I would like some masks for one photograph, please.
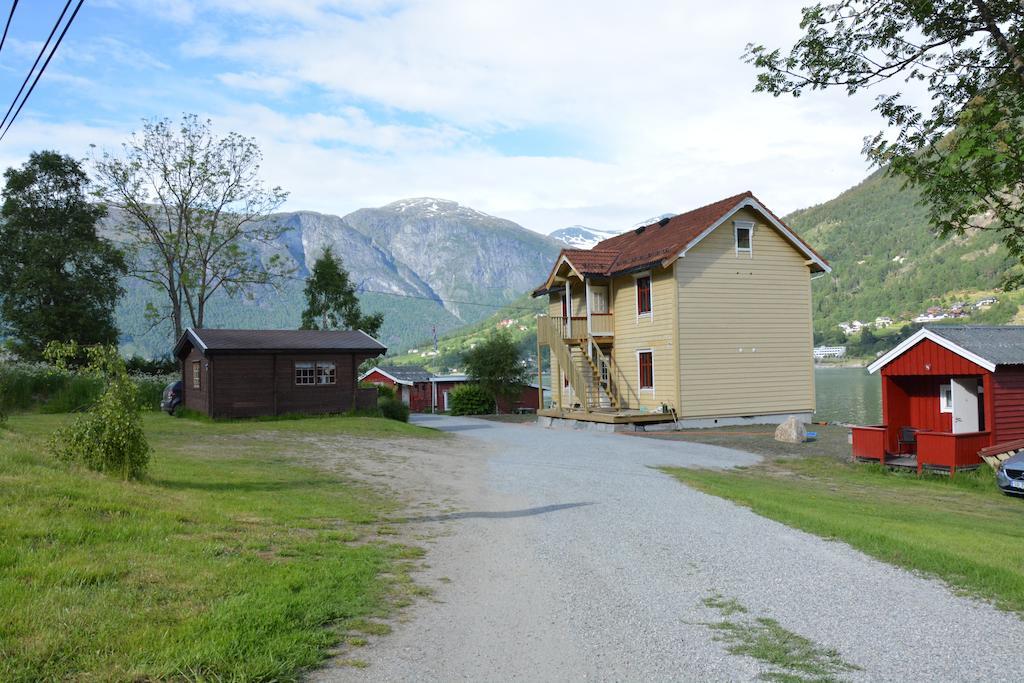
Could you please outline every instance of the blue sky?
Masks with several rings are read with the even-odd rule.
[[[750,188],[779,214],[826,200],[862,179],[868,170],[860,154],[862,138],[880,128],[868,95],[851,101],[839,94],[808,94],[796,100],[751,94],[754,72],[739,59],[748,40],[784,45],[796,38],[802,0],[767,3],[750,0],[721,3],[639,0],[630,3],[575,0],[501,2],[358,0],[353,2],[276,0],[88,0],[53,62],[0,149],[0,165],[19,164],[33,149],[52,148],[85,158],[93,145],[113,151],[146,117],[177,117],[188,111],[212,118],[216,127],[254,136],[265,152],[265,179],[292,192],[287,207],[340,214],[410,196],[439,196],[517,221],[542,233],[574,223],[615,230],[667,211],[679,212]],[[64,1],[34,0],[20,3],[0,59],[0,90],[5,104],[12,98]]]

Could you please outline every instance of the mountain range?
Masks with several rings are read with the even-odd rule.
[[[302,286],[314,259],[331,245],[358,286],[364,310],[386,315],[380,338],[395,352],[431,344],[435,335],[442,339],[476,338],[491,320],[529,320],[521,297],[545,278],[560,247],[587,248],[618,233],[576,225],[543,236],[514,223],[444,199],[416,198],[397,201],[382,207],[360,209],[342,217],[306,211],[283,213],[270,217],[287,228],[277,243],[260,247],[262,258],[277,252],[291,264],[296,274],[279,289],[256,289],[242,300],[212,302],[208,322],[211,326],[286,328],[297,326],[303,305]],[[785,215],[784,219],[833,264],[833,272],[814,281],[815,330],[833,330],[842,321],[889,316],[895,319],[913,317],[928,307],[993,293],[1012,261],[994,231],[976,230],[959,238],[940,240],[929,229],[926,214],[913,190],[904,188],[899,180],[878,172],[830,201]],[[144,314],[147,302],[160,302],[159,296],[141,283],[129,280],[117,314],[126,352],[154,356],[165,355],[171,342],[167,328],[148,329]],[[1014,319],[1024,296],[1005,292],[999,311],[991,312],[986,322],[999,323]],[[663,214],[637,223],[642,226],[672,214]]]
[[[342,217],[306,211],[282,213],[267,218],[285,226],[285,231],[273,245],[254,245],[263,260],[278,253],[295,272],[279,289],[257,287],[240,300],[215,299],[209,308],[207,324],[216,327],[294,328],[300,323],[303,282],[316,258],[330,245],[358,286],[364,311],[384,313],[385,320],[380,339],[391,348],[402,348],[484,318],[544,280],[562,243],[507,221],[446,200],[429,198],[399,200],[383,207],[360,209]],[[164,355],[172,342],[166,325],[151,329],[144,316],[147,302],[162,303],[159,294],[144,284],[129,278],[125,284],[127,292],[117,309],[124,351],[150,356]],[[103,231],[116,237],[116,225],[110,224]]]

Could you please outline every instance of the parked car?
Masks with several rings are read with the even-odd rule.
[[[173,415],[178,406],[182,405],[183,399],[183,382],[179,380],[169,384],[165,387],[160,405],[161,410]]]
[[[1024,451],[1002,462],[998,467],[996,477],[999,488],[1007,495],[1024,495]]]

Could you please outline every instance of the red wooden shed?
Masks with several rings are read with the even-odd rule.
[[[367,371],[358,378],[361,383],[381,384],[393,387],[397,397],[414,412],[424,412],[431,409],[432,395],[432,374],[422,366],[408,365],[394,365],[392,366],[378,366]]]
[[[977,453],[982,448],[1024,437],[1024,326],[938,326],[923,328],[869,366],[868,372],[881,374],[883,425],[853,427],[852,450],[854,458],[877,460],[884,463],[916,465],[917,469],[932,468],[954,472],[959,468],[975,467],[982,462]]]

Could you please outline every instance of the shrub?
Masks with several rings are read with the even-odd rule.
[[[113,346],[94,346],[85,349],[89,360],[85,371],[105,383],[103,393],[87,413],[79,416],[71,423],[55,432],[51,439],[51,449],[59,459],[80,463],[92,470],[119,475],[125,479],[141,477],[148,465],[150,448],[143,432],[140,410],[138,387],[127,372],[124,361]],[[79,353],[76,344],[63,345],[52,344],[47,347],[47,355],[61,367],[67,358]]]
[[[480,386],[475,384],[466,384],[454,388],[449,395],[449,406],[451,415],[478,415],[495,413],[495,402],[489,393]]]
[[[0,362],[0,410],[7,412],[31,410],[36,408],[45,413],[77,412],[86,409],[98,401],[105,387],[105,382],[90,371],[71,371],[66,364],[58,365],[34,362]],[[177,375],[134,375],[130,378],[138,386],[141,405],[144,410],[158,410],[163,388],[171,381],[177,379]]]
[[[390,398],[381,398],[378,403],[378,407],[382,416],[387,418],[404,422],[408,422],[410,414],[410,408],[401,401],[392,397]]]
[[[371,383],[363,383],[359,386],[362,388],[374,388],[377,390],[379,399],[391,398],[392,399],[396,398],[396,394],[394,389],[391,385]]]

